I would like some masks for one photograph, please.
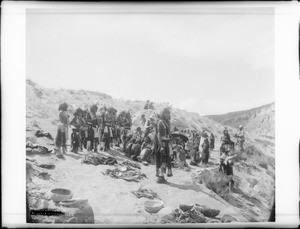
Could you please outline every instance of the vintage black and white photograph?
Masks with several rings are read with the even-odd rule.
[[[27,223],[58,224],[153,224],[178,225],[182,224],[245,223],[274,221],[275,197],[275,104],[274,11],[273,7],[199,7],[195,10],[183,10],[179,8],[168,10],[159,7],[121,8],[116,7],[104,8],[100,6],[92,8],[27,8],[26,13],[25,42],[26,50],[26,160],[26,205]]]

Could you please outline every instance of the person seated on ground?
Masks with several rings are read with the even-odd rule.
[[[174,148],[174,154],[176,154],[176,158],[175,165],[176,163],[179,169],[189,168],[189,167],[186,161],[186,157],[185,150],[183,148],[183,144],[182,140],[178,139],[180,140],[176,140],[176,144]]]
[[[140,156],[143,164],[149,163],[151,162],[151,158],[153,145],[150,137],[148,135],[144,140],[144,141],[141,146],[141,151]]]
[[[139,156],[141,152],[142,138],[142,132],[140,127],[138,127],[132,138],[135,139],[134,143],[132,145],[130,152],[130,156],[132,159],[137,161],[137,157]]]
[[[81,131],[77,128],[73,128],[72,130],[71,139],[71,152],[78,153],[79,146],[80,142],[79,131]]]
[[[201,144],[202,149],[201,160],[203,164],[207,164],[209,159],[209,145],[208,136],[206,132],[205,131],[202,135],[203,140],[204,138],[202,145]]]

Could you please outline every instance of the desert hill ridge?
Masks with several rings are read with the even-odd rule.
[[[209,116],[201,116],[197,113],[184,110],[172,107],[171,125],[181,129],[193,129],[199,131],[205,130],[213,133],[219,139],[225,126],[228,128],[230,134],[232,135],[238,131],[237,127],[241,124],[245,124],[246,137],[248,142],[255,143],[260,150],[268,155],[273,155],[275,150],[274,125],[274,103],[246,111],[234,112],[225,115]],[[59,103],[66,102],[72,106],[68,107],[72,114],[78,106],[84,108],[85,104],[90,106],[95,100],[100,105],[112,106],[116,108],[119,112],[123,110],[130,110],[133,120],[133,126],[135,127],[141,124],[140,118],[143,113],[147,118],[155,112],[158,113],[166,106],[170,105],[167,103],[154,103],[155,110],[144,110],[145,101],[136,101],[117,99],[112,98],[110,95],[98,92],[81,90],[59,89],[48,89],[41,86],[29,79],[26,79],[26,104],[27,110],[26,115],[44,119],[51,118],[52,123],[57,122],[57,108]],[[49,132],[55,135],[56,129],[52,126]],[[43,109],[39,109],[41,104],[48,104]],[[265,121],[266,117],[270,117],[269,119]],[[32,100],[36,100],[35,104]],[[262,150],[263,148],[268,150]]]

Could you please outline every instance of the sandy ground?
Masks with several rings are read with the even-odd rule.
[[[107,165],[98,165],[98,166],[83,164],[81,162],[87,152],[83,152],[79,154],[75,154],[68,152],[64,160],[58,159],[54,155],[48,156],[27,156],[27,158],[33,158],[39,163],[53,163],[57,167],[53,170],[46,170],[51,176],[51,180],[45,180],[35,177],[33,179],[33,183],[37,184],[46,194],[50,195],[50,190],[54,188],[63,188],[70,189],[73,193],[73,198],[86,198],[93,209],[95,218],[95,223],[107,223],[111,224],[126,223],[135,223],[139,224],[150,223],[155,223],[157,219],[156,214],[150,214],[144,210],[143,203],[147,198],[138,198],[130,192],[137,190],[141,185],[145,188],[149,188],[158,193],[159,197],[165,202],[165,207],[178,208],[179,204],[192,204],[196,203],[220,210],[220,217],[224,214],[229,214],[242,221],[240,210],[230,205],[217,195],[208,189],[203,185],[195,183],[192,179],[192,175],[196,173],[202,167],[191,167],[190,173],[176,168],[173,171],[173,177],[167,177],[169,184],[156,184],[155,165],[144,166],[140,162],[141,170],[148,177],[139,182],[129,182],[122,179],[115,179],[103,174],[107,169],[111,169],[115,166]],[[108,153],[103,152],[99,153],[105,156],[112,156],[116,158],[119,163],[128,159],[120,150],[115,148]],[[212,161],[213,161],[218,152],[212,151]]]

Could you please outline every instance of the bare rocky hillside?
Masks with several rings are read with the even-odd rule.
[[[243,125],[246,132],[251,139],[258,144],[260,148],[266,148],[265,154],[274,154],[275,148],[275,103],[271,103],[266,105],[255,108],[248,110],[235,112],[231,112],[226,114],[220,115],[210,115],[205,117],[218,122],[223,125],[231,127],[237,129],[239,125]]]

